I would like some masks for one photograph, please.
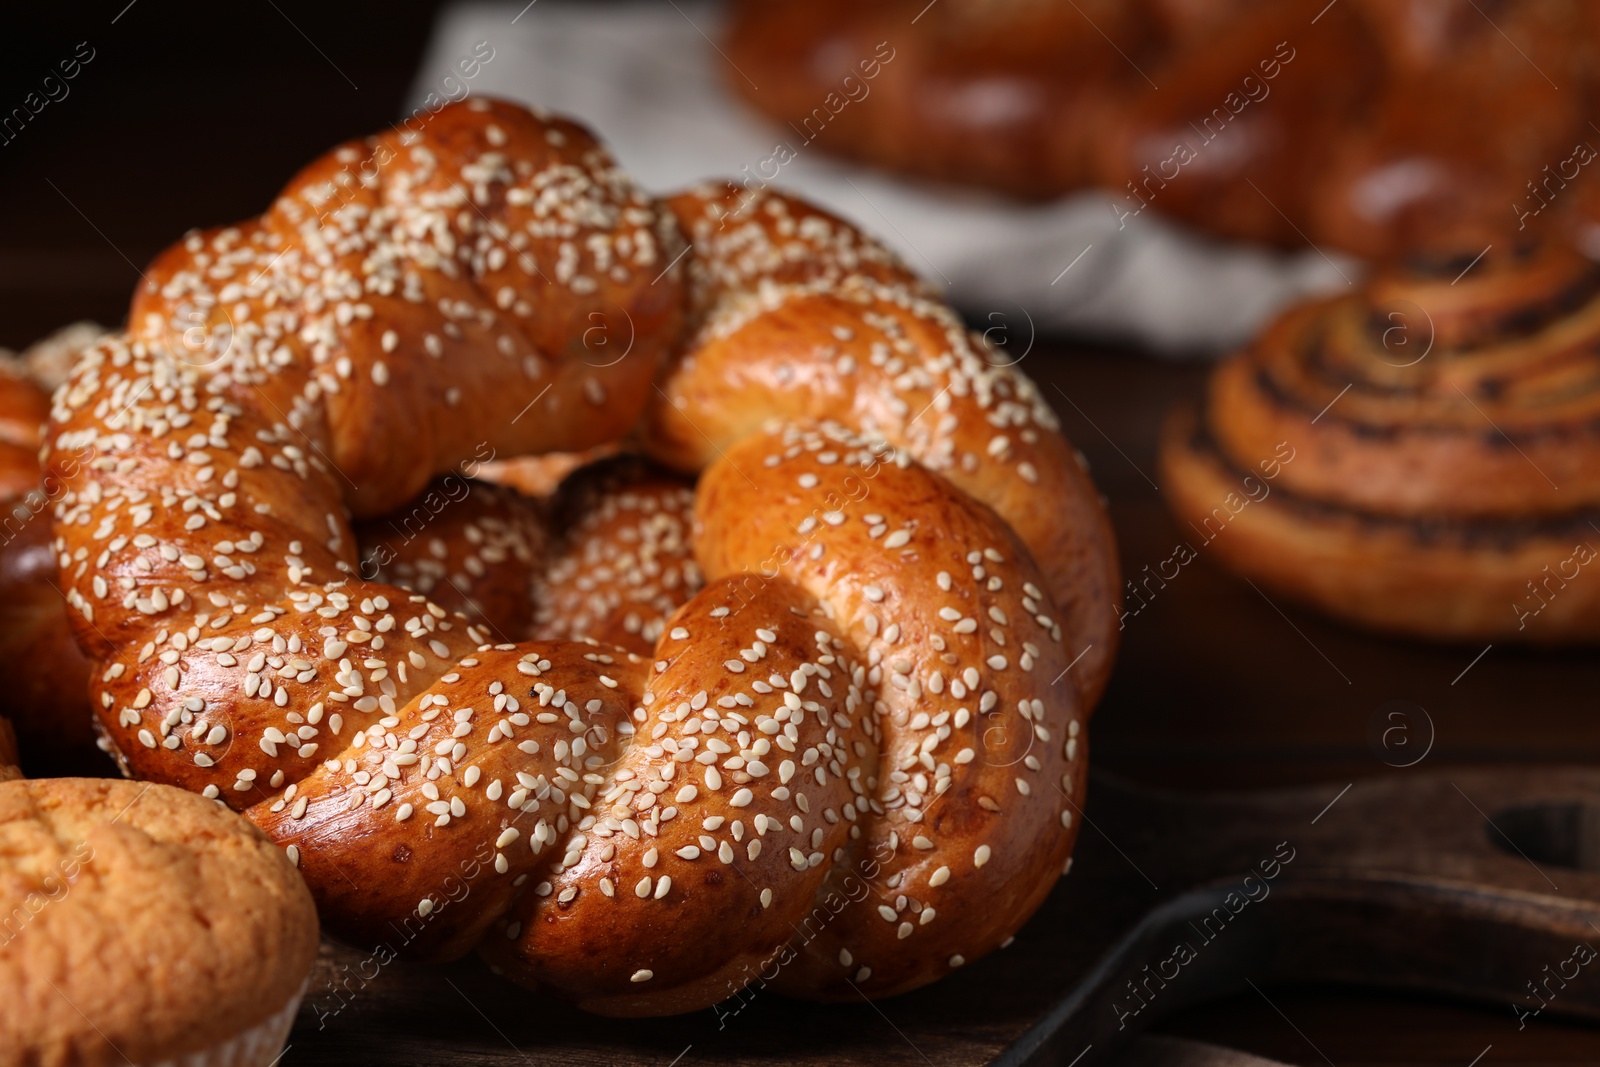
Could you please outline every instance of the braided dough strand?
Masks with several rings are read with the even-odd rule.
[[[696,252],[691,265],[691,297],[698,333],[666,373],[661,396],[648,408],[644,435],[648,448],[666,463],[697,470],[771,420],[833,420],[900,450],[989,506],[1017,532],[1045,573],[1046,585],[1061,608],[1062,634],[1085,707],[1093,707],[1105,685],[1118,641],[1118,569],[1113,531],[1083,459],[1062,436],[1054,414],[1028,378],[966,327],[950,308],[931,299],[925,286],[880,245],[837,218],[783,194],[710,185],[670,200]]]
[[[54,542],[79,642],[95,661],[92,693],[109,745],[129,774],[182,785],[245,811],[296,860],[336,935],[424,959],[451,959],[478,945],[506,975],[602,1013],[663,1014],[715,1004],[778,960],[784,989],[816,998],[894,993],[931,981],[1011,937],[1048,892],[1073,846],[1087,754],[1081,730],[1114,652],[1116,566],[1106,519],[1086,476],[1031,383],[984,348],[883,247],[799,201],[766,195],[719,232],[729,191],[689,193],[674,205],[697,239],[684,256],[674,216],[634,190],[580,127],[493,103],[440,111],[425,130],[379,136],[314,162],[261,220],[190,237],[158,260],[134,303],[130,332],[89,350],[54,400],[46,460],[61,469]],[[686,472],[714,461],[696,491],[630,459],[578,473],[553,502],[534,507],[504,491],[455,489],[472,462],[544,451],[577,452],[623,435],[648,405],[648,447]],[[595,316],[634,341],[622,360],[584,347]],[[658,388],[652,379],[688,317],[696,330]]]
[[[673,222],[627,183],[586,130],[507,105],[475,103],[441,111],[424,133],[396,132],[337,150],[302,173],[262,220],[188,238],[153,264],[129,318],[135,332],[89,350],[55,400],[47,463],[57,464],[66,486],[56,509],[57,550],[81,645],[99,662],[93,697],[125,770],[222,796],[239,808],[304,777],[379,715],[390,719],[488,636],[399,587],[360,584],[350,513],[375,515],[412,497],[434,475],[477,453],[585,448],[631,425],[680,315]],[[630,321],[639,333],[629,358],[604,366],[575,343],[592,314]],[[68,472],[60,461],[89,449],[96,458]]]

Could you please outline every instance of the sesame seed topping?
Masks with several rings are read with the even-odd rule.
[[[842,222],[764,189],[732,215],[724,192],[691,191],[665,207],[638,191],[580,129],[506,105],[477,100],[431,116],[460,136],[401,129],[366,142],[395,157],[346,185],[326,175],[289,187],[263,219],[197,235],[151,270],[123,333],[86,352],[55,401],[52,449],[96,448],[56,504],[59,563],[69,606],[106,633],[133,635],[94,675],[109,743],[137,773],[189,782],[257,818],[276,840],[331,842],[335,827],[410,865],[403,885],[437,887],[466,851],[507,880],[492,920],[524,962],[550,949],[552,917],[649,908],[649,929],[689,922],[705,893],[728,894],[726,913],[789,915],[859,856],[880,855],[872,907],[843,914],[806,949],[865,983],[908,953],[961,966],[942,930],[957,926],[969,955],[993,949],[1017,916],[970,916],[943,890],[979,837],[972,862],[1003,882],[1070,847],[1070,834],[1019,841],[1013,829],[1061,818],[1054,782],[1083,781],[1075,705],[1065,686],[1061,604],[989,502],[1058,470],[1053,416],[1024,377],[985,361],[980,342],[887,251]],[[650,401],[663,455],[683,441],[683,469],[709,462],[698,487],[630,459],[583,468],[537,508],[468,481],[465,441],[485,440],[476,458],[620,437],[664,347],[685,346]],[[700,414],[695,375],[717,372],[722,347],[766,361],[739,333],[774,311],[822,331],[762,369],[784,387],[744,440],[708,443],[687,427]],[[685,337],[636,336],[652,353],[610,367],[572,355],[556,324],[604,307],[679,306],[691,323]],[[183,305],[229,310],[228,349],[205,366],[178,359],[157,323]],[[872,421],[852,428],[781,408],[809,382],[844,382]],[[283,845],[320,895],[340,856]],[[677,964],[648,953],[603,964],[639,984]],[[953,794],[980,830],[955,834],[938,804]],[[745,951],[736,933],[695,939],[695,951]],[[411,501],[399,500],[430,472],[442,476]],[[421,919],[446,906],[427,896],[414,904]]]

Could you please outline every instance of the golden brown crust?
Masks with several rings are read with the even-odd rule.
[[[263,1022],[299,995],[317,951],[318,925],[312,898],[281,852],[247,821],[198,796],[160,785],[93,778],[0,783],[0,897],[8,909],[0,928],[0,991],[7,1008],[0,1016],[0,1065],[40,1065],[149,1063],[209,1048]]]
[[[10,358],[0,362],[0,499],[15,498],[39,486],[38,453],[41,429],[49,417],[49,399],[47,394],[27,376],[25,365]]]
[[[1442,638],[1562,642],[1600,639],[1600,586],[1578,578],[1600,539],[1600,409],[1600,270],[1565,247],[1493,251],[1475,264],[1440,261],[1431,272],[1393,271],[1379,275],[1361,294],[1304,304],[1285,313],[1256,342],[1215,370],[1200,416],[1177,416],[1163,442],[1164,485],[1174,509],[1224,562],[1263,584],[1364,624]]]
[[[55,519],[65,587],[80,642],[101,664],[96,701],[119,758],[129,771],[220,794],[243,808],[311,771],[330,733],[342,748],[340,703],[355,723],[403,704],[490,636],[401,589],[346,584],[360,576],[346,510],[382,514],[467,457],[553,448],[573,450],[621,433],[632,421],[679,316],[675,228],[617,170],[586,130],[507,105],[474,101],[440,111],[419,135],[408,129],[337,150],[302,173],[260,222],[191,236],[156,261],[130,315],[140,331],[89,350],[56,400],[50,462],[92,445],[99,456],[66,482]],[[591,312],[631,318],[639,334],[630,359],[601,368],[568,347],[567,320],[588,324]],[[328,259],[322,246],[337,233],[340,254]],[[198,313],[205,329],[173,332]]]
[[[872,996],[927,983],[1010,936],[1049,890],[1072,843],[1085,749],[1077,736],[1114,648],[1115,561],[1103,508],[1040,396],[1015,368],[991,367],[957,320],[875,242],[797,200],[764,198],[755,227],[727,219],[726,234],[689,254],[672,215],[635,191],[581,127],[500,104],[474,102],[440,111],[410,145],[390,134],[312,164],[261,221],[194,236],[159,259],[134,304],[135,332],[91,349],[55,399],[48,447],[65,486],[55,514],[56,548],[78,638],[96,660],[93,693],[116,754],[129,773],[184,785],[247,812],[301,868],[334,934],[433,960],[466,953],[488,931],[507,973],[596,1010],[640,1015],[709,1005],[792,933],[781,917],[809,914],[822,885],[862,848],[876,848],[875,918],[840,920],[857,986]],[[378,563],[416,585],[482,564],[484,587],[455,591],[471,618],[363,570],[351,520],[382,513],[471,459],[587,449],[628,429],[648,405],[652,448],[687,473],[715,458],[691,540],[684,484],[628,460],[577,474],[550,503],[559,542],[537,550],[538,505],[486,488],[425,506],[410,553]],[[825,507],[843,454],[874,462],[871,508],[848,526]],[[612,634],[650,656],[594,641],[511,637],[530,574],[562,617],[533,619],[536,635]],[[635,331],[627,358],[592,361],[583,338],[610,308]],[[741,328],[755,347],[777,338],[786,314],[806,351],[751,356],[745,377],[721,346]],[[797,370],[845,375],[809,401],[784,408],[773,387],[789,359]],[[830,997],[841,990],[843,949],[796,969],[795,992]],[[818,531],[803,559],[757,567],[785,521]],[[700,233],[736,195],[719,190],[680,198]],[[740,497],[732,474],[769,449],[768,492]],[[657,355],[681,347],[683,317],[699,324],[690,350],[657,387]],[[326,181],[396,148],[325,208]],[[771,914],[711,945],[726,911]],[[862,372],[818,364],[814,346],[839,343]],[[685,421],[704,419],[725,441],[697,453]],[[816,421],[856,389],[844,428]],[[445,567],[433,576],[418,565],[438,534]],[[92,444],[96,456],[73,473],[58,469],[68,454]],[[872,451],[855,431],[884,432],[899,452]],[[481,557],[491,516],[502,558]],[[854,562],[862,586],[823,577]],[[763,406],[786,430],[746,424]],[[695,591],[714,558],[719,581]],[[795,254],[771,260],[774,235]],[[694,365],[728,379],[694,381]]]
[[[903,456],[892,460],[838,426],[823,425],[748,435],[707,470],[697,495],[698,555],[711,581],[671,619],[632,715],[637,741],[620,756],[597,755],[606,774],[586,808],[596,819],[484,945],[490,960],[513,978],[558,990],[589,1010],[623,1015],[680,1011],[722,1000],[779,960],[788,993],[825,999],[892,994],[924,984],[999,945],[1036,909],[1059,873],[1075,839],[1086,752],[1077,690],[1061,681],[1067,662],[1040,572],[1013,533],[989,509]]]
[[[806,931],[791,944],[798,957],[779,980],[785,990],[846,1000],[858,987],[886,994],[906,990],[999,946],[1038,905],[1070,853],[1086,776],[1086,740],[1079,737],[1089,708],[1063,679],[1068,664],[1042,576],[1018,535],[990,510],[931,470],[876,449],[839,427],[824,426],[746,438],[706,474],[696,511],[705,530],[700,553],[710,578],[744,572],[743,589],[774,571],[828,606],[830,619],[857,652],[877,695],[879,791],[845,861],[835,862],[832,887],[853,901],[816,933]],[[865,896],[855,893],[848,881],[865,883]],[[754,496],[761,508],[739,507]],[[838,511],[817,506],[832,498]]]
[[[635,456],[624,456],[587,467],[566,480],[552,503],[553,520],[560,533],[559,546],[535,584],[537,623],[533,636],[547,641],[590,637],[648,657],[665,631],[666,620],[703,586],[691,525],[695,493],[690,483]]]
[[[1202,229],[1239,239],[1302,247],[1330,144],[1339,143],[1371,106],[1382,82],[1378,49],[1349,4],[1338,4],[1318,20],[1313,37],[1304,32],[1310,17],[1295,4],[1270,4],[1233,23],[1226,31],[1172,44],[1147,70],[1162,92],[1142,82],[1127,89],[1096,130],[1092,146],[1096,180],[1113,194],[1113,211],[1122,226],[1133,225],[1146,210],[1182,219]],[[1339,236],[1318,231],[1310,240],[1346,248]]]
[[[1077,6],[1028,2],[943,2],[933,6],[902,0],[863,5],[844,0],[818,2],[747,2],[734,5],[723,48],[742,69],[761,72],[759,90],[736,76],[727,83],[751,105],[779,122],[784,143],[797,153],[811,146],[940,180],[973,183],[1028,197],[1051,196],[1094,180],[1091,130],[1100,127],[1100,114],[1144,81],[1127,60],[1107,45],[1097,27],[1118,41],[1125,51],[1141,55],[1158,42],[1158,34],[1137,9],[1119,0],[1084,0]]]
[[[1362,294],[1304,304],[1280,317],[1244,354],[1220,366],[1212,381],[1208,425],[1226,454],[1236,457],[1266,456],[1281,439],[1307,445],[1283,473],[1283,485],[1303,495],[1356,508],[1416,516],[1540,516],[1600,503],[1600,350],[1600,268],[1569,249],[1489,255],[1456,283],[1448,276],[1386,273]]]
[[[302,170],[258,221],[191,235],[156,258],[130,309],[131,341],[170,351],[179,369],[194,369],[224,395],[265,413],[263,433],[289,432],[285,442],[307,451],[306,464],[331,466],[356,515],[378,515],[416,496],[432,478],[489,445],[491,454],[580,450],[624,436],[650,392],[652,370],[676,330],[682,294],[672,271],[652,284],[679,251],[671,221],[624,176],[590,133],[574,123],[495,102],[475,100],[440,110],[419,133],[404,128],[335,149]],[[606,362],[584,348],[582,338],[597,322],[611,334],[636,338],[628,359]],[[294,427],[307,404],[320,410],[322,426]],[[297,322],[297,315],[313,316],[316,332]]]
[[[1490,20],[1481,11],[1445,0],[1358,0],[1352,6],[1364,33],[1381,54],[1370,104],[1319,147],[1311,137],[1296,141],[1321,163],[1302,225],[1311,236],[1362,255],[1395,257],[1419,250],[1477,250],[1527,237],[1529,231],[1556,233],[1585,221],[1578,197],[1561,195],[1563,187],[1594,154],[1589,120],[1600,97],[1596,68],[1596,9],[1575,0],[1538,0],[1506,6]]]
[[[0,364],[15,372],[13,376],[25,378],[42,389],[48,396],[66,380],[79,353],[107,335],[108,331],[93,321],[79,321],[60,328],[38,340],[19,353],[12,353],[0,348]]]
[[[40,438],[40,430],[49,417],[49,396],[28,374],[26,364],[10,357],[0,362],[0,441],[37,448]]]
[[[535,500],[503,486],[452,476],[438,481],[412,505],[355,526],[362,548],[362,578],[398,585],[484,626],[498,642],[594,639],[645,656],[652,651],[668,617],[702,586],[690,529],[693,484],[632,454],[576,468],[546,499]]]
[[[792,152],[824,150],[927,177],[965,182],[1027,196],[1053,196],[1098,183],[1112,192],[1123,222],[1149,208],[1225,236],[1303,247],[1306,241],[1376,258],[1399,258],[1419,249],[1483,246],[1522,235],[1525,227],[1571,227],[1592,222],[1600,202],[1574,180],[1595,155],[1589,119],[1600,99],[1593,6],[1569,0],[1537,0],[1508,6],[1493,19],[1455,0],[1356,0],[1323,8],[1252,0],[1148,0],[1051,4],[1012,0],[904,0],[864,5],[842,0],[746,0],[735,5],[723,45],[730,57],[727,85],[778,124],[774,132]],[[740,71],[760,71],[759,90]]]
[[[6,706],[31,772],[37,775],[88,774],[105,773],[111,766],[96,746],[95,720],[88,696],[91,665],[80,650],[71,629],[52,544],[48,507],[34,512],[12,500],[29,518],[15,525],[5,524],[6,536],[0,546],[0,667],[8,679]]]
[[[1333,508],[1273,488],[1265,498],[1249,499],[1266,483],[1259,472],[1236,469],[1197,429],[1196,412],[1186,408],[1175,411],[1164,431],[1160,480],[1169,504],[1182,522],[1179,533],[1189,550],[1214,559],[1276,593],[1280,592],[1358,625],[1433,640],[1523,641],[1535,644],[1590,642],[1600,636],[1600,585],[1586,574],[1600,553],[1600,508],[1548,523],[1412,519]]]
[[[87,323],[60,330],[17,357],[0,360],[0,670],[9,680],[6,706],[34,774],[92,773],[106,764],[97,751],[87,695],[89,664],[80,651],[69,626],[51,542],[50,509],[60,481],[40,478],[39,455],[42,428],[49,416],[49,399],[44,387],[81,348],[103,332]]]
[[[1044,571],[1052,597],[1062,610],[1063,635],[1085,706],[1092,709],[1107,679],[1117,643],[1118,567],[1111,525],[1082,458],[1062,436],[1053,412],[1028,378],[967,329],[949,308],[928,298],[921,282],[872,240],[833,216],[782,194],[709,186],[675,198],[671,204],[698,252],[690,274],[699,332],[665,373],[660,396],[647,410],[642,439],[651,453],[684,470],[699,468],[771,420],[833,420],[892,446],[994,509],[1018,533]]]
[[[428,597],[433,603],[483,626],[500,642],[519,641],[529,634],[535,606],[529,595],[532,576],[545,561],[549,536],[537,510],[517,491],[452,474],[435,482],[414,501],[387,515],[358,523],[354,529],[363,554],[360,575],[366,581],[397,586]]]

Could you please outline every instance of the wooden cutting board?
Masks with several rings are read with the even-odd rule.
[[[788,1001],[760,988],[711,1010],[684,1017],[647,1020],[601,1020],[511,987],[473,959],[445,967],[373,962],[365,953],[329,946],[318,966],[291,1040],[293,1063],[668,1065],[676,1063],[1077,1065],[1098,1063],[1165,1013],[1210,998],[1290,980],[1324,980],[1445,994],[1504,1005],[1509,1031],[1518,1027],[1517,1011],[1600,1017],[1600,772],[1577,769],[1430,772],[1353,784],[1203,796],[1158,791],[1096,774],[1073,869],[1012,945],[921,991],[877,1003],[823,1006]]]

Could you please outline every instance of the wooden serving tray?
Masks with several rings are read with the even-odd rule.
[[[715,1009],[675,1019],[601,1020],[507,985],[474,960],[445,967],[375,962],[366,954],[332,946],[323,954],[291,1041],[295,1063],[663,1065],[675,1063],[1090,1065],[1169,1011],[1218,995],[1290,980],[1330,980],[1504,1002],[1540,1008],[1527,986],[1534,982],[1549,1001],[1544,1013],[1600,1018],[1600,967],[1574,962],[1575,947],[1600,941],[1600,771],[1438,771],[1398,780],[1201,797],[1151,789],[1097,774],[1074,869],[1011,946],[921,991],[876,1003],[826,1006],[798,1003],[757,988]]]

